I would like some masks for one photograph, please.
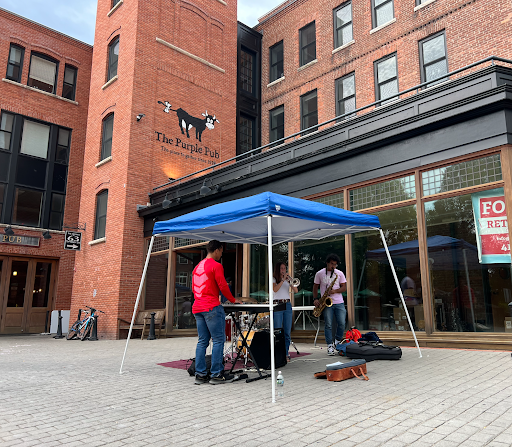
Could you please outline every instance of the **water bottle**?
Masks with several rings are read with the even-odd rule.
[[[277,377],[276,381],[277,389],[277,397],[280,398],[284,397],[284,378],[281,371],[279,371]]]

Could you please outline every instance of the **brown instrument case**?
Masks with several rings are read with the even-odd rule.
[[[362,380],[369,380],[366,375],[367,371],[366,361],[359,359],[348,362],[329,365],[327,366],[327,370],[322,372],[318,372],[314,374],[315,378],[327,378],[328,381],[341,381],[355,377]]]

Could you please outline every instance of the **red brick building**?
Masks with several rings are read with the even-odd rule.
[[[64,250],[64,227],[75,228],[79,225],[79,210],[91,71],[92,47],[41,25],[0,9],[0,70],[2,77],[0,84],[0,273],[0,333],[44,332],[48,310],[70,308],[75,257],[73,251]]]

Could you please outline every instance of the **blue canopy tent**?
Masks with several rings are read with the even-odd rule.
[[[311,201],[289,197],[269,192],[265,192],[254,196],[217,204],[167,221],[156,222],[150,243],[132,319],[132,325],[135,317],[146,273],[153,242],[156,236],[169,236],[205,240],[217,240],[230,243],[243,243],[267,245],[268,249],[269,275],[269,284],[272,284],[272,246],[286,242],[308,239],[319,240],[329,237],[370,230],[379,230],[387,253],[387,245],[377,216],[361,214]],[[269,287],[269,300],[271,344],[272,399],[275,403],[275,377],[273,327],[273,288]],[[120,372],[121,373],[131,332],[130,327]],[[395,273],[395,281],[401,294],[398,278]],[[415,341],[421,357],[421,352],[413,331]]]

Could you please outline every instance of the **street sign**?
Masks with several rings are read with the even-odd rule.
[[[81,245],[82,233],[80,232],[66,231],[65,234],[65,238],[64,249],[77,251],[81,250]]]

